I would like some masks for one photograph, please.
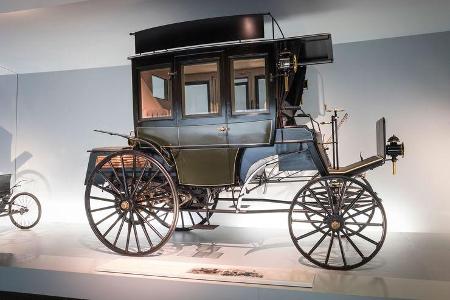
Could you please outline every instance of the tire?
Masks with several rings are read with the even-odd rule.
[[[41,205],[37,197],[30,193],[25,192],[19,193],[14,196],[9,203],[9,217],[12,223],[17,227],[21,229],[29,229],[35,226],[40,220],[42,211],[41,210]]]

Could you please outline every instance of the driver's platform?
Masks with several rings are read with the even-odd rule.
[[[364,159],[358,162],[353,163],[344,167],[340,167],[339,169],[334,169],[332,168],[328,169],[329,175],[339,175],[352,176],[360,174],[368,170],[373,169],[384,164],[384,158],[380,156],[376,155],[373,156],[365,159]]]

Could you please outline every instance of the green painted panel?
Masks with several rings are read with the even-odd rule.
[[[172,149],[172,152],[175,158],[178,176],[181,184],[204,186],[213,186],[234,184],[235,178],[235,162],[238,151],[238,148],[210,148],[208,149]]]
[[[257,145],[270,144],[271,138],[273,134],[274,130],[272,124],[272,120],[264,120],[260,121],[247,122],[235,123],[228,123],[228,138],[230,146],[242,146],[249,145],[247,146]]]
[[[164,146],[178,146],[178,127],[137,127],[137,135],[139,138],[148,139],[154,141],[159,145]]]
[[[180,146],[203,146],[205,145],[214,147],[220,145],[227,145],[226,128],[226,124],[216,124],[214,125],[204,125],[188,126],[184,126],[180,127],[180,131],[179,140]]]

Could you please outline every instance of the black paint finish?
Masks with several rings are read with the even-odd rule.
[[[249,15],[243,15],[224,17],[211,18],[177,23],[151,28],[134,33],[135,37],[135,48],[136,54],[160,50],[197,45],[243,40],[264,38],[264,14],[251,14]]]

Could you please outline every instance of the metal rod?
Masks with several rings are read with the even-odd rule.
[[[264,202],[273,203],[284,204],[288,204],[288,205],[292,204],[292,201],[281,200],[271,199],[252,198],[242,198],[242,202]],[[222,201],[226,201],[230,202],[234,200],[236,200],[232,198],[217,198],[217,200]]]
[[[335,140],[336,158],[336,166],[338,170],[339,168],[339,163],[338,146],[338,133],[337,116],[337,112],[335,109],[334,115],[335,113],[334,123],[335,121],[334,127],[335,125]]]
[[[335,151],[335,134],[334,136],[335,129],[334,116],[331,117],[332,133],[332,152],[333,168],[334,169],[336,168]]]

